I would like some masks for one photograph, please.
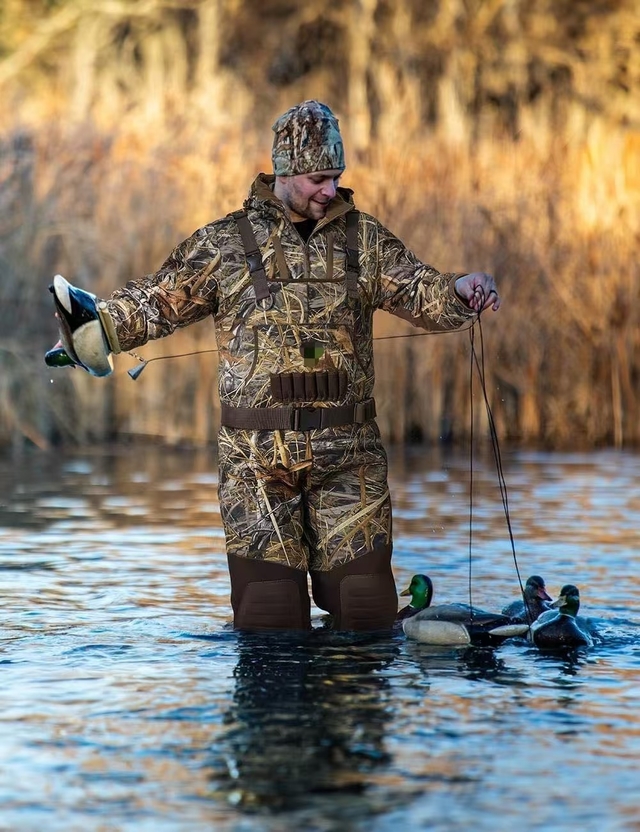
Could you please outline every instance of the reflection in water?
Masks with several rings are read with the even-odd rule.
[[[226,794],[229,801],[246,809],[288,809],[308,800],[315,794],[358,792],[364,789],[372,770],[390,760],[385,748],[385,734],[390,713],[388,681],[378,672],[394,660],[399,648],[388,641],[318,630],[304,635],[239,634],[237,664],[234,672],[235,686],[232,704],[225,718],[229,728],[221,743],[214,766],[217,789]]]
[[[486,680],[499,681],[509,672],[505,661],[499,657],[494,649],[470,647],[465,650],[459,657],[459,668],[468,678],[476,680],[482,679]]]
[[[589,662],[589,647],[578,647],[569,649],[543,650],[536,648],[530,648],[531,659],[537,664],[545,666],[547,671],[551,668],[558,669],[556,684],[560,687],[572,687],[580,683],[579,676],[582,670]]]
[[[524,672],[509,665],[501,655],[499,648],[471,646],[467,647],[444,647],[407,641],[404,648],[404,653],[419,669],[425,679],[437,672],[444,672],[448,674],[458,674],[471,681],[483,681],[506,686],[517,684],[524,680]]]

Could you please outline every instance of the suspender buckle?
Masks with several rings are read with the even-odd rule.
[[[253,251],[245,254],[246,261],[248,265],[250,273],[252,274],[262,269],[263,267],[263,263],[261,255],[259,251]]]

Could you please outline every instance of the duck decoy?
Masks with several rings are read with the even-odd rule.
[[[506,616],[459,603],[430,606],[433,595],[433,582],[425,575],[414,575],[408,588],[401,593],[402,596],[410,595],[412,600],[410,604],[398,613],[398,619],[407,638],[434,645],[460,645],[497,646],[508,638],[525,635],[530,627],[526,624],[513,624]]]
[[[108,375],[113,371],[112,353],[121,351],[112,321],[106,310],[106,303],[98,301],[96,296],[71,284],[62,275],[56,274],[49,288],[53,296],[61,339],[54,347],[45,354],[45,363],[51,367],[58,367],[74,365],[80,366],[96,377]]]
[[[535,621],[539,615],[551,608],[552,597],[547,593],[544,579],[537,575],[532,575],[527,580],[524,588],[523,599],[514,601],[502,609],[502,613],[510,618],[512,622],[529,624]]]
[[[527,639],[536,646],[545,649],[569,649],[584,646],[593,646],[593,640],[589,632],[582,627],[577,615],[580,605],[579,589],[575,586],[567,584],[563,586],[559,597],[552,605],[553,609],[545,612],[531,625]]]
[[[422,574],[416,574],[412,578],[408,587],[399,594],[402,596],[411,596],[411,601],[399,611],[396,617],[396,622],[400,622],[407,618],[412,616],[421,610],[430,606],[433,595],[433,583],[429,576]]]

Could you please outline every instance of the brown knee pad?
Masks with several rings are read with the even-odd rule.
[[[391,545],[373,550],[349,563],[326,572],[311,571],[313,597],[317,605],[332,614],[334,629],[344,630],[367,631],[392,628],[397,612],[397,593],[391,567]]]
[[[253,631],[276,629],[310,629],[310,605],[306,572],[286,566],[270,562],[228,555],[229,572],[231,583],[231,602],[234,613],[234,628]]]

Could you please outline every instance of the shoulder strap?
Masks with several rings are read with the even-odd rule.
[[[256,300],[261,301],[270,298],[270,292],[262,258],[253,229],[245,210],[238,210],[229,214],[236,222],[242,241],[246,259],[253,284]]]
[[[358,280],[360,272],[358,244],[359,220],[359,213],[356,209],[352,209],[346,215],[346,280],[347,294],[349,298],[358,298]]]

